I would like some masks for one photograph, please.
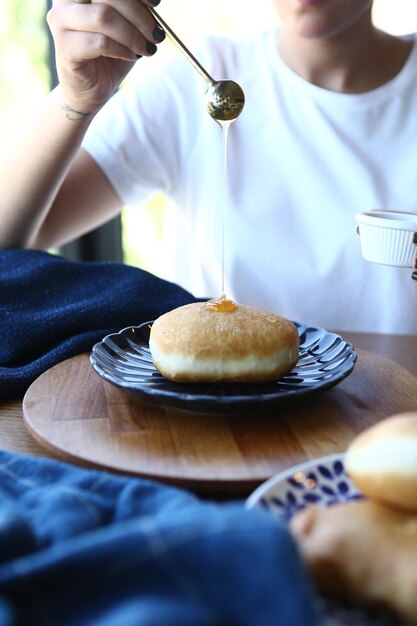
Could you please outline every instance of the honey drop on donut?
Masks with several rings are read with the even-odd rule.
[[[272,324],[277,323],[278,319],[278,318],[276,315],[267,313],[259,313],[256,315],[265,319]]]
[[[237,306],[235,302],[227,298],[225,294],[223,294],[217,299],[212,299],[206,302],[204,308],[211,311],[218,312],[231,312],[236,310]]]

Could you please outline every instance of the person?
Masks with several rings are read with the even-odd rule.
[[[414,35],[397,37],[377,29],[372,21],[372,0],[273,0],[278,23],[253,39],[230,40],[223,37],[208,37],[194,54],[215,79],[230,78],[241,84],[247,100],[241,116],[230,126],[227,154],[227,197],[225,205],[225,282],[227,295],[238,302],[255,305],[299,321],[335,330],[417,334],[416,291],[409,272],[362,261],[354,216],[356,212],[378,208],[416,212],[417,133],[417,48]],[[48,249],[73,239],[114,217],[126,205],[139,204],[159,189],[171,199],[163,240],[168,261],[160,273],[203,299],[220,296],[222,268],[221,215],[223,175],[221,129],[204,110],[204,80],[179,52],[158,66],[151,58],[165,35],[147,7],[156,6],[158,0],[93,0],[89,3],[71,0],[55,0],[47,18],[55,41],[59,86],[52,91],[1,168],[0,246]]]

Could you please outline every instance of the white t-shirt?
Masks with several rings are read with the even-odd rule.
[[[230,127],[228,147],[228,188],[225,229],[225,285],[227,295],[238,302],[255,305],[299,321],[332,329],[409,334],[417,334],[417,284],[411,278],[412,270],[369,263],[362,260],[354,213],[375,208],[417,212],[417,44],[399,74],[386,85],[364,94],[344,94],[327,91],[304,80],[285,64],[278,53],[276,29],[252,41],[230,41],[214,38],[196,55],[213,77],[235,79],[245,91],[246,105],[240,117]],[[178,52],[156,73],[140,71],[140,63],[124,86],[94,119],[83,144],[105,173],[122,201],[129,205],[143,203],[155,190],[163,190],[171,200],[164,245],[169,261],[161,274],[201,297],[218,297],[221,291],[222,269],[222,130],[204,109],[205,82]]]

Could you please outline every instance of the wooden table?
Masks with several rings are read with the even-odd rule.
[[[245,461],[250,460],[249,480],[227,480],[220,472],[217,480],[181,480],[181,476],[174,476],[169,482],[188,487],[200,493],[219,496],[227,495],[236,496],[248,495],[257,485],[270,475],[303,461],[343,451],[354,436],[372,423],[388,415],[405,410],[417,410],[417,336],[393,336],[342,332],[343,337],[352,342],[359,354],[358,363],[347,379],[323,395],[324,399],[304,400],[298,403],[296,419],[289,419],[284,409],[279,416],[280,420],[266,420],[260,428],[266,435],[272,434],[271,445],[279,445],[279,457],[272,464],[266,448],[260,455],[259,450],[251,456],[251,436],[245,436],[244,421],[236,426],[234,436],[239,438],[238,444]],[[2,423],[0,431],[0,448],[12,451],[47,457],[58,458],[56,452],[37,442],[28,431],[23,418],[22,398],[0,404],[0,416]],[[365,388],[363,373],[371,362],[373,383],[370,388]],[[390,378],[390,384],[386,387],[384,376],[387,371]],[[316,412],[314,422],[308,418],[312,409]],[[350,407],[350,413],[346,414],[346,406]],[[69,456],[66,460],[75,460]],[[219,455],[219,451],[212,451]]]

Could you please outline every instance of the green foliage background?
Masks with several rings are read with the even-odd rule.
[[[49,91],[49,74],[47,58],[48,52],[48,39],[45,24],[45,18],[47,10],[46,0],[2,0],[0,8],[0,140],[4,138],[19,121],[24,111]]]

